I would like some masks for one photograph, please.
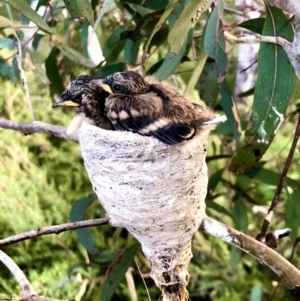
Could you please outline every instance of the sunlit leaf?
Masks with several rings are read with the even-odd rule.
[[[0,28],[13,27],[14,27],[14,23],[8,19],[3,16],[0,16]]]
[[[260,285],[258,284],[256,284],[252,287],[251,292],[250,301],[261,301],[262,299],[262,289]]]
[[[131,247],[127,248],[124,252],[114,264],[103,284],[102,286],[102,290],[100,300],[103,301],[109,301],[111,298],[116,288],[119,284],[124,276],[126,271],[130,267],[133,262],[133,258],[137,251],[139,247],[138,245],[132,245]]]
[[[0,38],[0,49],[4,48],[13,49],[15,48],[15,43],[13,39],[5,38]]]
[[[34,10],[23,0],[5,0],[9,5],[18,11],[31,21],[34,23],[43,30],[48,33],[53,34],[55,33],[55,29],[52,28],[48,26],[48,25],[38,13]]]
[[[259,54],[258,76],[255,90],[253,107],[248,128],[245,133],[246,139],[246,145],[239,147],[231,162],[229,169],[236,173],[242,173],[256,164],[267,150],[283,120],[286,109],[288,105],[291,90],[292,80],[294,72],[289,60],[285,52],[281,46],[275,44],[265,43],[261,43]],[[289,40],[293,40],[293,30],[287,18],[283,12],[277,8],[266,5],[267,13],[263,31],[263,35],[270,36],[279,35]]]
[[[204,0],[198,1],[200,0],[191,0],[184,8],[179,18],[174,25],[171,30],[168,36],[168,42],[170,46],[170,52],[179,53],[186,40],[186,37],[190,30],[190,29],[194,27],[206,7],[208,7],[212,1]]]
[[[94,22],[94,17],[92,8],[89,0],[64,0],[64,2],[69,12],[73,18],[76,18],[85,17],[92,26],[93,26]]]

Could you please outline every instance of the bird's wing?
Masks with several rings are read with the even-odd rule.
[[[116,130],[123,131],[130,131],[138,133],[142,135],[153,136],[162,142],[170,145],[179,144],[192,137],[195,133],[195,128],[189,125],[180,123],[172,122],[172,119],[164,116],[162,100],[154,94],[150,93],[133,96],[131,95],[122,95],[114,94],[108,97],[105,104],[105,108],[108,119],[109,118]]]

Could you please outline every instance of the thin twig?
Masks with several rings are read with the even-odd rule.
[[[36,295],[34,290],[30,283],[23,272],[22,271],[18,266],[7,254],[0,250],[0,260],[10,271],[12,273],[22,289],[25,298],[29,298],[34,295]]]
[[[267,214],[263,222],[263,224],[259,233],[256,237],[256,239],[262,242],[264,242],[273,214],[279,201],[280,196],[282,191],[287,174],[292,161],[293,157],[298,141],[300,134],[300,116],[299,114],[295,133],[294,136],[292,144],[281,175],[274,197],[270,206]]]
[[[18,49],[17,58],[18,68],[19,68],[21,80],[21,84],[23,87],[28,105],[33,118],[33,120],[37,120],[32,104],[30,95],[29,88],[26,75],[22,66],[22,46],[21,41],[15,28],[13,31],[15,37],[17,41],[17,51]],[[13,19],[10,8],[8,4],[6,4],[6,7],[10,20],[13,21]]]
[[[24,123],[0,118],[0,128],[13,130],[16,131],[20,132],[26,135],[29,135],[35,133],[42,133],[50,136],[54,136],[67,140],[77,142],[79,141],[75,139],[68,136],[66,132],[66,128],[61,126],[51,125],[53,124],[44,123],[39,121],[35,121],[31,123]]]
[[[99,219],[87,220],[52,226],[47,226],[42,228],[38,228],[30,231],[19,234],[0,240],[0,247],[1,247],[13,244],[22,241],[26,240],[45,235],[54,234],[59,234],[62,232],[78,229],[83,228],[96,226],[109,224],[110,220],[109,218],[101,218]]]

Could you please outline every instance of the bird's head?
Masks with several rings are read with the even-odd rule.
[[[92,96],[98,93],[99,93],[99,87],[94,81],[97,79],[92,76],[88,75],[81,75],[70,83],[67,89],[61,94],[59,98],[51,107],[66,106],[80,107],[85,98],[83,97],[86,96]],[[102,92],[104,92],[101,88]]]
[[[99,86],[100,86],[106,91],[111,94],[121,94],[126,95],[143,94],[149,92],[150,87],[141,75],[133,71],[126,71],[122,72],[118,72],[105,78],[100,80],[96,80]]]

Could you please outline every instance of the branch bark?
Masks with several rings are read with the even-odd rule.
[[[29,298],[33,295],[35,295],[35,292],[33,288],[23,272],[22,271],[18,266],[7,254],[0,250],[0,260],[10,271],[12,273],[22,289],[25,298]]]
[[[54,125],[38,121],[35,121],[31,123],[27,123],[19,122],[14,121],[0,118],[0,128],[13,130],[24,134],[25,135],[29,135],[35,133],[41,133],[45,134],[49,136],[53,136],[61,138],[67,140],[77,142],[79,141],[75,139],[68,136],[66,132],[66,128],[61,126]]]
[[[282,279],[290,290],[293,296],[298,300],[299,295],[300,281],[300,271],[293,265],[281,255],[275,251],[264,244],[251,237],[228,226],[210,218],[206,217],[202,222],[200,229],[204,232],[220,239],[236,247],[253,256],[265,264]]]
[[[13,244],[22,241],[26,240],[45,235],[54,234],[59,234],[62,232],[78,229],[88,227],[103,225],[109,224],[110,220],[109,218],[102,218],[100,219],[86,220],[58,225],[39,228],[26,232],[19,234],[0,240],[0,247],[1,247]]]

